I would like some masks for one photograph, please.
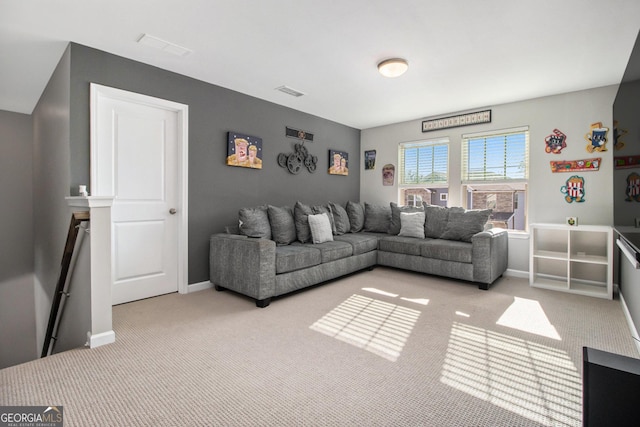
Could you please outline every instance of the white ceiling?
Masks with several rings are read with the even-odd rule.
[[[619,83],[640,27],[640,0],[50,0],[0,0],[0,110],[31,113],[69,40],[179,73],[360,129],[526,99]],[[389,57],[405,57],[411,66],[405,75],[395,79],[384,78],[377,73],[376,64]],[[190,49],[192,53],[182,58],[136,42],[145,33]],[[306,94],[297,99],[274,90],[283,84]]]

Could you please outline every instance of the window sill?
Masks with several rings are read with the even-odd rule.
[[[530,236],[530,233],[526,231],[514,230],[508,230],[508,234],[510,239],[519,239],[528,240]]]

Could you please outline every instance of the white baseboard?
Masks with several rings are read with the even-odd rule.
[[[527,271],[515,270],[511,269],[507,269],[504,274],[506,276],[514,277],[518,278],[529,279],[529,272]]]
[[[199,291],[207,289],[213,288],[213,284],[209,281],[204,281],[199,283],[189,284],[188,287],[187,293],[190,293]]]
[[[623,311],[629,327],[631,334],[632,339],[633,339],[637,349],[640,354],[640,338],[637,330],[632,319],[622,293],[619,293]]]
[[[115,333],[112,329],[111,331],[101,333],[93,335],[89,332],[87,332],[87,336],[88,340],[86,344],[89,348],[94,348],[115,342]]]

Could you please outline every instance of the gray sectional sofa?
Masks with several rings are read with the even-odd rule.
[[[382,265],[477,283],[480,289],[486,290],[507,268],[508,244],[507,230],[486,227],[491,210],[468,210],[427,205],[420,207],[400,207],[393,203],[387,206],[349,202],[344,206],[332,203],[322,206],[310,206],[297,202],[294,207],[265,206],[241,209],[239,213],[239,225],[235,231],[212,235],[210,241],[210,280],[218,291],[228,289],[255,299],[257,307],[267,307],[272,298],[378,265]]]

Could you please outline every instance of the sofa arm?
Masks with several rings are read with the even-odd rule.
[[[220,287],[232,290],[253,298],[259,301],[266,300],[274,296],[275,288],[275,251],[276,245],[274,241],[260,238],[251,238],[243,235],[223,234],[216,234],[210,237],[210,252],[209,256],[210,272],[210,281],[219,289]]]
[[[483,284],[480,289],[485,289],[506,271],[508,263],[508,234],[507,230],[499,228],[494,228],[477,233],[472,238],[473,281]]]

